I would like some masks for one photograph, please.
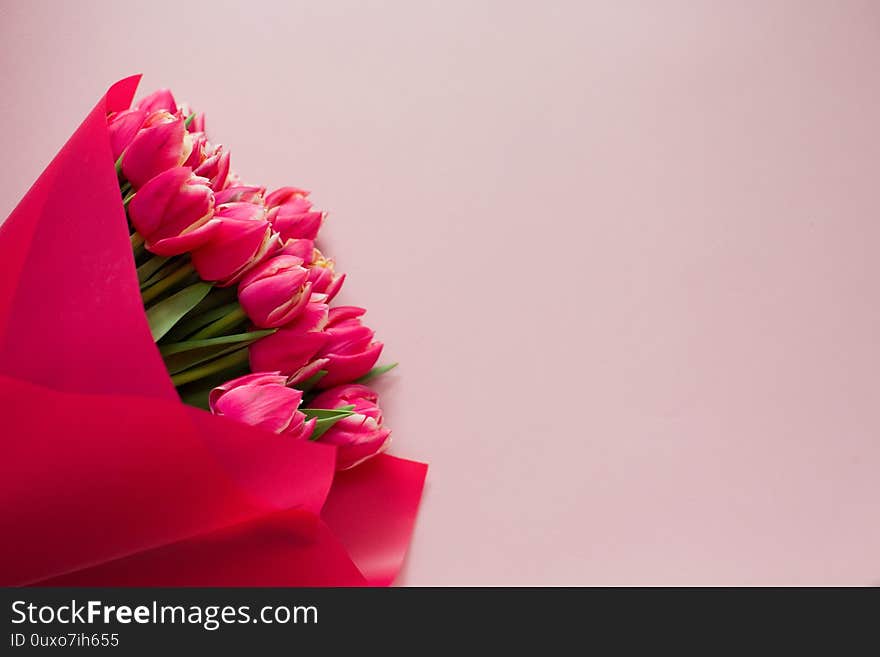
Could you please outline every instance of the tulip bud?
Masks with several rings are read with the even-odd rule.
[[[301,239],[288,239],[282,243],[275,255],[288,255],[297,257],[303,260],[306,267],[310,266],[314,253],[314,244],[313,240]]]
[[[193,133],[189,135],[192,145],[190,154],[183,164],[183,166],[188,166],[194,169],[198,167],[206,158],[206,151],[208,147],[208,143],[207,136],[203,133]]]
[[[327,388],[356,380],[369,372],[381,354],[383,343],[373,341],[374,331],[362,324],[359,318],[367,311],[356,307],[338,307],[330,310],[324,331],[328,339],[317,355],[320,358],[327,358],[328,362],[324,369],[329,373],[317,383],[319,388]]]
[[[280,328],[274,333],[258,340],[249,346],[250,367],[254,371],[278,371],[288,375],[293,375],[310,363],[318,351],[324,346],[328,337],[322,330],[327,320],[328,310],[324,295],[312,295],[308,304],[292,322]]]
[[[279,327],[292,321],[305,307],[311,297],[311,286],[307,280],[310,273],[302,266],[302,260],[291,256],[276,256],[251,269],[240,282],[238,292],[239,302],[247,315],[258,328],[272,328]]]
[[[176,114],[178,109],[172,93],[169,89],[159,89],[141,100],[135,108],[149,114],[159,110],[163,110],[171,114]]]
[[[231,170],[230,170],[227,176],[226,181],[226,188],[231,187],[237,187],[244,186],[245,184],[237,173]],[[266,205],[262,201],[261,204]]]
[[[386,450],[390,444],[390,430],[384,427],[381,409],[377,405],[378,395],[366,386],[353,384],[335,387],[325,391],[315,397],[309,405],[311,408],[335,409],[354,405],[354,414],[337,422],[318,438],[319,441],[337,446],[337,470],[349,469]]]
[[[187,128],[190,133],[205,133],[205,113],[198,113],[191,119]],[[182,116],[187,118],[194,114],[194,111],[188,103],[183,103],[178,107]]]
[[[326,294],[328,302],[332,300],[339,292],[345,279],[345,274],[336,274],[334,270],[334,261],[326,257],[315,247],[311,261],[308,265],[309,277],[308,279],[311,284],[311,288],[313,292]]]
[[[286,203],[295,198],[303,198],[309,196],[309,191],[293,187],[282,187],[268,194],[266,198],[266,205],[270,208],[276,207]]]
[[[294,239],[307,239],[312,240],[316,238],[324,217],[323,212],[311,211],[312,204],[306,197],[309,192],[289,187],[276,190],[266,197],[266,204],[269,209],[267,216],[275,229],[281,236],[283,240]]]
[[[177,255],[197,248],[205,244],[219,225],[219,221],[212,221],[214,202],[213,193],[205,179],[194,176],[188,167],[176,167],[163,172],[150,180],[132,198],[128,208],[132,223],[138,233],[144,238],[147,249],[161,256]]]
[[[111,115],[108,119],[108,131],[110,138],[112,152],[114,161],[116,161],[122,153],[130,144],[142,126],[146,118],[146,113],[141,110],[130,109]]]
[[[215,193],[215,197],[217,205],[228,203],[239,202],[243,202],[261,205],[263,204],[264,187],[241,185],[235,186],[228,186],[221,191]]]
[[[161,110],[147,116],[142,128],[136,134],[122,155],[122,172],[134,189],[138,189],[155,176],[168,169],[181,165],[190,155],[192,142],[185,132],[182,118]]]
[[[230,153],[224,150],[222,145],[216,145],[206,144],[205,151],[206,158],[194,170],[195,174],[209,179],[212,187],[215,191],[223,190],[227,182],[230,164]]]
[[[188,128],[190,132],[205,132],[205,113],[198,113],[193,119],[190,124]]]
[[[249,374],[228,382],[212,390],[209,396],[209,406],[213,414],[225,417],[278,434],[298,439],[309,439],[316,423],[315,419],[308,420],[304,414],[298,411],[302,398],[302,392],[285,386],[286,378],[274,372]]]
[[[226,286],[238,281],[251,267],[262,261],[277,243],[277,237],[265,217],[265,209],[259,205],[248,203],[230,203],[216,208],[214,215],[220,224],[207,243],[192,252],[192,263],[202,279]]]

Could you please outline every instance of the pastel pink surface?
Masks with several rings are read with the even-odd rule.
[[[870,0],[733,2],[718,0],[524,3],[482,1],[433,3],[265,2],[256,10],[236,2],[154,2],[134,20],[125,2],[4,1],[0,6],[0,87],[1,217],[11,210],[111,80],[143,70],[143,91],[167,85],[207,114],[207,129],[232,150],[232,166],[249,182],[310,188],[317,207],[329,210],[321,248],[349,275],[338,301],[368,307],[367,320],[400,368],[379,385],[396,455],[418,455],[432,467],[402,584],[752,583],[859,584],[880,582],[880,341],[880,227],[877,189],[880,103],[880,7]]]

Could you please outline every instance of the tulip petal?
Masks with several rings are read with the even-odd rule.
[[[113,116],[108,123],[108,131],[110,136],[111,146],[114,161],[117,160],[124,150],[128,147],[143,124],[147,114],[143,111],[134,109],[121,112]]]
[[[142,99],[137,105],[137,109],[149,113],[159,110],[164,110],[171,114],[175,114],[178,108],[172,93],[169,89],[159,89]]]
[[[266,206],[270,208],[278,206],[288,202],[292,199],[298,197],[305,197],[309,195],[309,192],[305,190],[293,187],[282,187],[270,193],[266,196]]]
[[[245,385],[233,389],[222,395],[214,404],[217,414],[276,433],[281,433],[290,426],[301,399],[301,392],[282,386],[261,386]]]
[[[280,329],[274,334],[261,339],[251,345],[249,349],[251,369],[256,371],[272,369],[277,369],[285,373],[293,373],[301,369],[310,361],[326,342],[327,336],[323,333],[315,331],[301,334]]]
[[[161,172],[179,165],[184,160],[184,136],[185,130],[182,117],[171,121],[160,123],[140,130],[122,155],[122,173],[134,189],[138,189]]]
[[[328,316],[328,326],[332,326],[340,323],[344,321],[360,317],[366,313],[366,309],[352,306],[339,306],[330,310]]]
[[[351,355],[321,354],[330,359],[325,368],[329,372],[316,386],[321,389],[326,389],[344,383],[351,382],[365,375],[375,364],[381,354],[383,347],[382,343],[376,342],[362,352]]]
[[[192,251],[206,244],[220,227],[221,222],[215,219],[211,219],[198,228],[185,234],[153,241],[146,242],[147,249],[155,254],[168,257]]]
[[[243,220],[223,217],[212,239],[202,247],[191,252],[193,264],[203,280],[214,281],[227,281],[245,268],[255,257],[271,233],[271,226],[265,221]]]

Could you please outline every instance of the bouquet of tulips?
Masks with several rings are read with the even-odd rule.
[[[108,129],[130,227],[138,278],[150,327],[172,379],[184,402],[295,439],[320,440],[337,446],[337,468],[348,469],[385,450],[390,440],[375,393],[362,383],[394,366],[374,368],[383,346],[360,320],[365,310],[351,306],[329,307],[345,279],[315,244],[325,214],[313,208],[306,191],[287,186],[267,194],[264,187],[243,183],[230,167],[230,152],[207,138],[204,115],[178,105],[170,91],[161,89],[145,98],[133,108],[108,114]]]
[[[391,439],[375,392],[364,384],[395,366],[377,365],[383,346],[362,322],[363,308],[331,305],[345,278],[315,242],[325,218],[302,189],[287,186],[273,191],[243,182],[230,167],[230,151],[207,137],[205,119],[162,89],[131,105],[138,78],[114,84],[0,228],[0,250],[9,272],[0,283],[0,392],[9,407],[0,466],[0,533],[13,538],[0,546],[0,585],[335,585],[390,584],[396,576],[408,546],[427,466],[384,454]]]

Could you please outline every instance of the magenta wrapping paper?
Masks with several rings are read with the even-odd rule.
[[[145,585],[388,585],[398,573],[411,536],[427,466],[384,455],[362,471],[335,477],[335,450],[321,444],[291,441],[181,405],[151,337],[142,305],[106,129],[106,114],[129,106],[139,80],[132,76],[112,86],[0,228],[0,254],[6,265],[0,284],[0,394],[5,404],[0,470],[0,584]]]

